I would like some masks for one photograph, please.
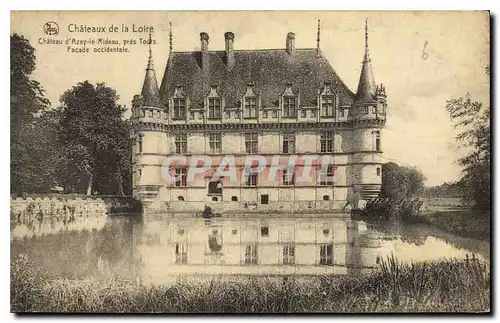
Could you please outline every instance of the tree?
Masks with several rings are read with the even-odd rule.
[[[382,168],[382,182],[381,195],[396,202],[401,202],[407,199],[420,196],[422,194],[424,186],[423,183],[425,179],[421,171],[414,167],[406,167],[397,165],[396,163],[391,162],[383,165]]]
[[[31,179],[36,175],[37,171],[36,163],[28,163],[34,161],[30,158],[27,158],[29,151],[36,145],[30,140],[34,138],[32,135],[33,125],[38,114],[42,111],[48,109],[50,102],[44,96],[44,90],[40,84],[31,78],[31,75],[35,69],[35,49],[30,45],[29,41],[20,35],[15,34],[10,36],[10,58],[11,62],[10,73],[10,77],[11,87],[10,91],[11,99],[10,107],[11,137],[11,193],[18,195],[22,194],[26,187],[30,185]]]
[[[450,100],[446,101],[446,108],[450,116],[454,123],[454,127],[460,131],[456,136],[456,140],[470,151],[463,157],[459,158],[457,162],[462,168],[462,177],[459,183],[462,188],[462,198],[464,202],[472,204],[474,207],[485,210],[489,209],[490,205],[490,175],[491,171],[490,162],[490,139],[491,135],[490,130],[490,106],[484,106],[481,102],[472,100],[468,92],[464,97],[454,98]]]
[[[24,193],[46,193],[51,191],[59,182],[59,175],[60,165],[64,162],[61,152],[61,147],[58,140],[60,111],[58,110],[42,111],[39,116],[33,120],[32,126],[25,129],[25,143],[29,143],[30,147],[26,149],[21,157],[24,175],[23,190]]]
[[[129,150],[131,150],[131,142],[129,138],[129,125],[122,118],[125,109],[117,104],[118,97],[115,90],[99,82],[95,86],[88,81],[79,83],[71,89],[67,90],[61,97],[62,109],[60,128],[60,136],[66,160],[64,172],[65,176],[64,187],[66,192],[84,192],[88,195],[97,190],[100,194],[109,194],[124,193],[124,185],[130,173],[131,163]]]

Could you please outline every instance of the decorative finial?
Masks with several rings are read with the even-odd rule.
[[[152,42],[151,31],[149,34],[149,56],[151,59],[152,55],[152,50],[151,46]]]
[[[152,52],[152,40],[151,33],[149,33],[149,51],[148,64],[147,69],[154,69],[153,63]]]
[[[317,54],[319,57],[320,53],[320,21],[318,18],[317,34]]]
[[[365,52],[364,61],[366,62],[370,61],[369,55],[368,40],[368,18],[366,18],[365,23]]]
[[[169,35],[169,48],[170,54],[173,50],[173,41],[172,28],[172,24],[173,23],[169,22],[169,28],[170,26]]]

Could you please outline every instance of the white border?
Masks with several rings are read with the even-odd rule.
[[[499,13],[500,0],[491,1],[481,0],[468,1],[460,0],[451,1],[421,0],[417,2],[377,0],[357,1],[339,1],[331,0],[326,3],[309,1],[284,1],[254,0],[243,2],[239,1],[225,2],[219,0],[201,1],[147,1],[147,8],[144,2],[136,1],[127,3],[95,0],[76,1],[72,0],[44,2],[38,1],[22,1],[18,0],[13,3],[2,1],[1,22],[5,49],[1,51],[2,59],[2,93],[0,97],[4,103],[1,110],[3,126],[1,127],[2,163],[1,162],[2,181],[0,199],[4,217],[2,228],[4,240],[0,247],[1,252],[0,257],[3,263],[1,267],[2,278],[1,305],[2,322],[9,322],[15,320],[16,316],[10,313],[9,276],[10,254],[10,226],[8,222],[9,198],[9,182],[10,144],[8,138],[10,137],[9,124],[9,82],[8,73],[10,57],[7,42],[7,34],[10,34],[10,10],[138,10],[284,10],[449,10],[491,10],[492,14]],[[91,320],[95,322],[103,322],[113,317],[99,317],[95,318],[83,317],[63,317],[62,320]],[[56,321],[57,317],[26,317],[25,321]],[[441,317],[424,317],[408,318],[412,320],[421,320],[427,322],[440,322]],[[377,316],[368,319],[386,319],[406,320],[406,318],[394,316],[383,317]],[[288,321],[304,321],[305,317],[299,318],[279,317]],[[265,321],[273,319],[263,316],[254,318]],[[498,294],[494,293],[496,297],[494,308],[498,309]],[[144,320],[151,317],[133,317],[134,320]],[[498,93],[498,82],[493,90],[492,95]],[[460,320],[476,320],[476,317],[465,317]],[[194,317],[189,319],[195,321],[207,318]],[[500,145],[497,140],[494,148],[497,152]],[[165,317],[170,321],[179,319],[173,317]],[[500,113],[495,113],[495,125]],[[498,201],[499,192],[495,192],[495,200]],[[453,316],[448,319],[456,320],[457,316]],[[498,68],[491,72],[495,76]],[[325,319],[336,319],[326,315]],[[495,278],[499,275],[496,269]],[[233,316],[228,319],[238,319]],[[220,319],[213,317],[207,317],[211,319]],[[493,250],[497,250],[496,243]],[[350,319],[359,320],[360,317]]]

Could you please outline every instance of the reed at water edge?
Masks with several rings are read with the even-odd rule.
[[[143,313],[214,312],[237,313],[338,312],[486,312],[490,312],[490,267],[474,258],[463,260],[447,260],[436,262],[400,263],[393,257],[382,260],[379,269],[368,275],[335,277],[327,276],[314,277],[306,281],[291,278],[279,281],[266,278],[257,280],[252,279],[233,282],[213,280],[209,282],[166,285],[149,285],[112,279],[104,281],[96,279],[52,279],[44,273],[39,272],[26,256],[22,255],[12,261],[11,268],[11,312],[44,312]]]

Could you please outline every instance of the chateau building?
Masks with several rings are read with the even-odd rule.
[[[381,132],[386,120],[386,94],[383,85],[377,86],[374,79],[368,45],[368,30],[365,26],[365,50],[357,92],[353,92],[345,85],[320,50],[318,25],[317,48],[295,48],[295,33],[288,33],[284,49],[235,50],[235,34],[225,32],[225,50],[209,50],[209,34],[200,33],[201,51],[183,52],[171,51],[160,87],[156,79],[151,50],[141,95],[134,96],[132,107],[133,139],[133,194],[148,204],[175,210],[200,210],[207,204],[226,209],[248,207],[259,210],[279,210],[288,211],[314,209],[339,210],[349,204],[354,207],[379,194],[381,186],[382,151]],[[329,164],[323,167],[313,160],[309,181],[298,181],[306,165],[300,163],[276,171],[276,176],[269,176],[273,157],[284,163],[291,157],[306,161],[310,156],[329,157]],[[211,168],[193,180],[188,180],[189,164],[164,164],[168,158],[174,156],[192,157],[196,155],[205,155],[211,157]],[[214,177],[214,171],[228,154],[234,158],[236,177]],[[245,163],[246,157],[258,155],[267,160],[267,165],[260,173],[250,171]],[[176,180],[169,182],[165,180],[165,172],[176,175]]]

